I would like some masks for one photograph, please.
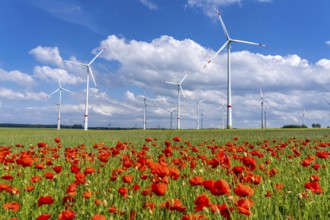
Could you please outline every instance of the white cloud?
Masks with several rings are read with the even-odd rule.
[[[48,47],[36,46],[38,47],[34,48],[28,52],[34,57],[34,58],[40,62],[48,64],[59,64],[60,60],[62,60],[61,55],[60,57],[59,51],[57,47]]]
[[[330,45],[330,41],[328,41],[324,42],[328,45]]]
[[[158,8],[157,4],[156,4],[153,2],[149,0],[141,0],[139,1],[149,9],[152,10],[157,10]]]
[[[19,91],[15,91],[11,89],[5,88],[0,88],[0,98],[11,100],[45,100],[47,96],[47,94],[43,92],[35,93],[37,92],[27,91],[23,92]]]
[[[29,86],[32,84],[34,84],[34,80],[33,80],[32,76],[29,75],[25,73],[23,73],[17,70],[9,71],[9,72],[2,69],[0,69],[0,82],[3,81],[13,82],[15,83],[24,85]]]
[[[54,69],[47,66],[35,66],[34,69],[34,77],[44,80],[48,82],[52,82],[57,83],[58,81],[58,77],[60,76],[61,83],[64,84],[79,84],[85,82],[85,78],[79,76],[75,76],[74,74],[62,69]]]

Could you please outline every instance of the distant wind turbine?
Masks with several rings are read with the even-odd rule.
[[[205,99],[203,99],[198,101],[197,102],[197,130],[201,129],[200,128],[200,124],[199,111],[199,106],[201,102],[205,101]]]
[[[54,91],[47,96],[49,97],[58,92],[59,92],[59,103],[55,105],[58,105],[58,118],[57,129],[60,130],[61,118],[61,105],[62,99],[61,101],[62,97],[62,90],[69,93],[73,94],[73,92],[62,87],[61,82],[60,75],[58,72],[58,80],[59,88]]]
[[[269,102],[270,101],[266,99],[265,100],[264,95],[261,89],[260,88],[261,102],[260,100],[261,108],[261,129],[262,129],[266,128],[266,124],[265,115],[266,112],[264,110],[264,102],[267,101]]]
[[[231,75],[230,66],[231,68],[230,61],[230,46],[232,42],[247,44],[250,44],[260,46],[267,46],[262,44],[258,43],[233,39],[230,38],[228,32],[222,19],[219,11],[217,10],[218,17],[219,19],[224,32],[227,39],[226,41],[215,54],[204,66],[204,68],[217,56],[226,46],[227,48],[227,129],[231,129],[232,127],[232,110],[231,91]]]
[[[177,110],[177,129],[180,129],[180,95],[181,91],[184,97],[184,93],[181,85],[184,80],[186,79],[189,74],[189,73],[187,74],[182,78],[180,82],[176,82],[162,81],[161,82],[169,84],[177,85],[178,89],[178,93]]]
[[[85,66],[87,68],[86,81],[86,94],[85,105],[84,122],[84,130],[87,131],[88,129],[88,108],[89,86],[89,77],[91,76],[93,81],[96,88],[98,88],[91,68],[92,63],[96,60],[96,58],[100,56],[101,54],[105,49],[104,47],[90,62],[86,64],[84,63],[77,62],[66,60],[65,60],[66,62],[76,64]]]
[[[224,115],[225,105],[223,100],[222,106],[219,107],[218,110],[222,110],[221,123],[221,129],[224,129]]]

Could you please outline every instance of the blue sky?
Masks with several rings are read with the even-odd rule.
[[[266,47],[233,43],[231,47],[233,127],[242,128],[260,128],[260,88],[268,101],[265,104],[267,127],[279,127],[285,124],[306,124],[319,123],[324,127],[330,125],[330,107],[325,100],[330,101],[330,17],[328,11],[330,4],[329,0],[289,0],[173,0],[169,1],[151,0],[101,0],[97,1],[59,0],[6,0],[1,3],[0,35],[0,122],[13,123],[57,124],[57,112],[58,94],[46,97],[58,87],[58,73],[60,74],[62,86],[74,92],[73,95],[63,92],[61,124],[83,124],[86,81],[86,69],[78,65],[68,63],[60,60],[68,60],[87,63],[103,48],[107,48],[92,65],[93,71],[99,90],[95,90],[91,80],[89,119],[89,126],[136,127],[143,127],[143,94],[153,101],[147,101],[147,128],[161,127],[169,128],[170,112],[176,110],[177,91],[175,86],[161,83],[161,80],[179,82],[186,73],[191,73],[182,84],[186,96],[181,98],[181,128],[196,128],[197,116],[197,101],[205,99],[200,105],[203,128],[221,128],[223,114],[218,109],[226,98],[226,51],[221,52],[204,70],[204,65],[217,51],[226,39],[214,8],[219,10],[231,38],[267,44]],[[177,125],[175,111],[173,117],[173,128]]]

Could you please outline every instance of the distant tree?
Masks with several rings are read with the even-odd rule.
[[[321,128],[321,125],[317,123],[318,124],[314,124],[313,122],[312,127],[313,128]]]
[[[307,128],[307,126],[303,124],[304,125],[297,125],[292,124],[288,125],[284,125],[283,128]]]

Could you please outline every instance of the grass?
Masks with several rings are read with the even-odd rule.
[[[19,194],[11,194],[0,189],[0,204],[16,201],[22,205],[17,213],[0,207],[0,220],[15,217],[19,219],[34,219],[44,213],[50,213],[53,219],[57,219],[59,214],[67,209],[72,209],[76,214],[76,219],[90,219],[96,214],[101,214],[110,219],[128,219],[131,211],[136,211],[136,219],[179,219],[190,214],[203,215],[210,219],[223,219],[219,214],[210,212],[211,207],[207,206],[200,211],[196,211],[194,202],[198,196],[204,194],[208,196],[212,204],[226,204],[233,209],[230,216],[234,219],[324,219],[330,218],[329,185],[327,178],[330,174],[329,167],[329,159],[322,159],[315,156],[318,151],[329,151],[330,138],[327,129],[274,129],[200,130],[131,130],[127,131],[99,130],[88,130],[18,129],[1,129],[0,130],[0,146],[10,146],[10,156],[15,157],[13,161],[0,164],[1,175],[10,174],[15,178],[11,181],[0,179],[0,184],[7,184],[18,189]],[[232,191],[241,180],[230,171],[235,166],[243,166],[241,159],[245,156],[253,157],[257,163],[256,170],[251,171],[246,166],[243,176],[251,174],[262,176],[261,184],[243,183],[254,188],[254,195],[248,198],[254,202],[250,215],[243,215],[237,212],[237,201],[241,198]],[[188,181],[194,176],[200,176],[205,180],[214,180],[225,179],[230,185],[230,195],[214,196],[202,186],[192,186]],[[66,188],[77,179],[70,169],[74,163],[84,172],[86,167],[92,167],[97,171],[90,175],[86,175],[84,183],[77,186],[75,201],[71,207],[61,201],[67,196]],[[175,180],[167,175],[154,174],[148,164],[143,171],[136,167],[139,157],[159,164],[164,161],[164,167],[180,169],[180,177]],[[159,197],[153,193],[149,196],[143,196],[142,191],[150,188],[154,181],[169,182],[165,195]],[[32,153],[35,160],[33,166],[24,168],[14,163],[21,151]],[[305,189],[304,184],[310,181],[311,174],[320,176],[319,183],[322,187],[323,193],[317,194]],[[172,201],[178,197],[186,208],[185,212],[173,211],[158,207],[167,201]],[[231,161],[231,169],[223,168],[221,164],[212,169],[209,163],[212,159],[217,161],[221,159],[218,153],[223,150]],[[37,199],[45,195],[52,195],[55,204],[38,207]],[[319,163],[321,167],[318,171],[309,166],[304,168],[300,162],[310,156],[314,156],[313,163]],[[52,181],[44,177],[44,172],[53,172],[52,168],[58,165],[64,166],[62,172],[56,175]],[[174,155],[164,157],[165,140],[170,140]],[[52,160],[42,171],[34,168],[35,164],[47,164],[47,157]],[[120,187],[128,187],[127,199],[117,192]],[[125,175],[132,175],[133,183],[123,183],[121,178]],[[100,162],[99,155],[111,152],[107,162]],[[41,176],[42,180],[37,183],[31,183],[32,176]],[[23,189],[30,184],[36,187],[32,192],[27,192]],[[49,144],[46,148],[35,147],[40,141]],[[143,207],[147,201],[155,205],[154,209]],[[254,150],[260,151],[263,157],[251,156]],[[66,148],[74,151],[73,158],[67,156]],[[61,137],[61,146],[54,142],[54,137]],[[171,140],[177,135],[183,140],[179,143]],[[91,198],[83,198],[84,192],[92,192]],[[122,173],[116,174],[114,179],[110,181],[117,169],[123,169]],[[112,206],[117,208],[117,214],[108,212]],[[124,161],[132,161],[132,166],[124,167]],[[147,180],[140,179],[141,173],[148,174]],[[135,183],[141,188],[137,191],[131,188]],[[153,142],[146,142],[145,137],[153,137]],[[292,157],[294,150],[299,151],[299,156]],[[54,149],[61,157],[53,158]],[[101,200],[103,205],[95,205],[95,200]],[[269,175],[270,170],[277,170],[274,176]],[[283,188],[276,188],[276,184],[283,184]],[[271,197],[264,197],[269,190]],[[176,159],[181,161],[182,165],[175,163]],[[14,146],[17,144],[24,145],[24,148]],[[113,154],[118,147],[118,155]],[[119,141],[123,144],[116,147]],[[319,147],[324,143],[326,147]]]

